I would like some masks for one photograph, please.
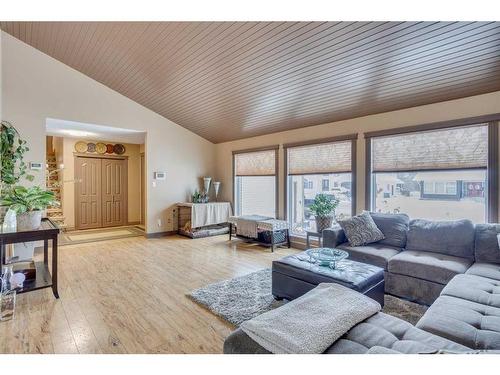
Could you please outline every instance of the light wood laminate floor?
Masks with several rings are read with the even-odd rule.
[[[234,240],[230,242],[223,236],[192,240],[178,236],[148,240],[138,237],[66,246],[59,248],[59,289],[60,299],[56,300],[49,289],[18,295],[16,315],[12,321],[0,322],[0,353],[221,353],[224,338],[235,328],[184,296],[191,290],[219,280],[236,277],[270,266],[273,260],[299,250],[281,248],[272,253],[268,249]]]

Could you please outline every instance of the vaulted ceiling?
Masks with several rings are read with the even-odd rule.
[[[500,22],[177,22],[0,22],[0,29],[203,137],[215,143],[297,128],[500,90]]]

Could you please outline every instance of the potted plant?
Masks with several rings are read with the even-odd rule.
[[[2,121],[0,131],[0,152],[1,168],[0,173],[2,186],[2,190],[18,183],[23,175],[28,181],[33,181],[34,176],[26,173],[27,167],[25,162],[23,161],[24,155],[29,149],[26,144],[26,141],[21,138],[17,130],[8,121]]]
[[[17,214],[17,230],[24,231],[33,230],[39,228],[41,224],[42,212],[45,209],[49,206],[59,204],[55,198],[54,193],[36,186],[26,188],[22,186],[16,186],[2,193],[2,199],[1,204],[7,206]]]
[[[18,183],[23,176],[29,181],[33,181],[34,176],[26,173],[27,168],[26,164],[23,160],[24,155],[29,149],[26,144],[26,141],[22,139],[14,126],[6,121],[1,121],[0,130],[0,192],[4,193],[12,189],[12,187]],[[3,220],[3,216],[8,208],[0,206],[0,224]]]
[[[339,204],[339,200],[333,195],[329,195],[321,193],[316,196],[313,203],[310,208],[310,211],[314,214],[316,223],[317,232],[321,234],[324,229],[331,227],[334,217],[335,210]]]

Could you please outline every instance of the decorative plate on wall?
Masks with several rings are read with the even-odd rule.
[[[106,144],[106,153],[111,154],[114,152],[114,146],[111,144]]]
[[[102,143],[97,143],[96,146],[96,152],[100,154],[105,154],[107,150],[107,148],[106,144]]]
[[[114,148],[114,152],[119,155],[123,154],[125,152],[125,148],[123,144],[115,144],[113,150]]]
[[[96,144],[94,143],[88,143],[87,146],[87,151],[92,153],[96,151]]]
[[[80,142],[75,143],[75,150],[80,153],[83,153],[87,151],[87,143],[82,141],[78,141]]]

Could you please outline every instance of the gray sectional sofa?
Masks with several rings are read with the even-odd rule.
[[[371,213],[373,220],[385,236],[384,240],[364,246],[353,247],[349,245],[343,231],[340,227],[323,231],[324,241],[324,246],[341,248],[349,252],[350,259],[378,266],[385,269],[385,283],[386,293],[429,305],[435,300],[448,282],[456,275],[465,273],[471,266],[475,259],[475,226],[468,220],[446,221],[440,222],[417,219],[410,221],[406,214],[391,214]]]
[[[341,248],[349,252],[351,259],[379,266],[385,269],[385,289],[386,293],[431,306],[415,326],[394,317],[379,313],[354,327],[341,339],[334,343],[325,353],[427,353],[443,350],[462,352],[470,350],[500,350],[500,250],[497,236],[500,232],[500,224],[479,224],[475,226],[468,220],[437,222],[418,219],[410,221],[407,215],[401,214],[396,215],[372,213],[372,217],[386,239],[366,246],[350,247],[341,228],[332,228],[323,232],[324,246]],[[224,353],[265,353],[266,351],[247,336],[242,330],[238,329],[227,338],[224,345]]]

